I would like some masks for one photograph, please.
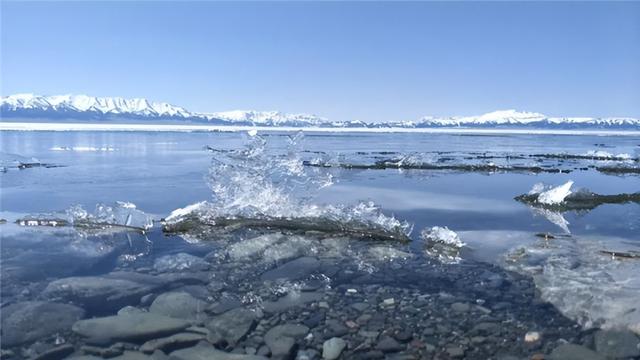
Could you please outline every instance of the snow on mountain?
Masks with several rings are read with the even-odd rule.
[[[257,125],[280,126],[289,126],[285,124],[299,123],[318,126],[329,122],[328,119],[313,115],[303,114],[287,114],[277,111],[264,111],[242,110],[234,110],[236,111],[218,112],[209,114],[205,114],[208,118],[225,120],[231,122],[253,123]]]
[[[101,121],[114,120],[124,121],[131,120],[173,120],[206,123],[220,125],[248,125],[302,127],[360,127],[383,128],[391,127],[412,128],[447,127],[478,128],[508,127],[513,128],[542,128],[569,129],[592,128],[640,129],[640,119],[629,118],[549,117],[539,113],[510,110],[501,110],[475,116],[436,117],[430,116],[424,117],[416,121],[404,121],[377,123],[367,123],[360,121],[334,121],[314,115],[302,114],[289,114],[276,111],[263,111],[241,110],[223,112],[205,113],[190,112],[184,108],[161,102],[152,102],[145,99],[126,99],[118,97],[94,97],[83,95],[42,96],[30,94],[18,94],[0,98],[0,115],[5,118],[28,119],[60,119]]]
[[[174,117],[185,118],[193,116],[190,112],[183,108],[160,102],[150,102],[145,99],[126,99],[118,97],[94,97],[83,95],[40,96],[31,94],[18,94],[1,98],[0,107],[3,113],[20,112],[47,112],[70,113],[92,113],[105,115],[112,114],[124,114],[151,117]]]
[[[500,127],[508,126],[533,127],[547,128],[552,127],[556,128],[561,127],[576,128],[583,127],[624,127],[635,128],[640,127],[640,120],[632,118],[601,118],[579,117],[548,117],[542,114],[533,112],[520,112],[512,109],[496,111],[477,116],[453,117],[442,118],[430,117],[424,117],[414,124],[415,127]]]

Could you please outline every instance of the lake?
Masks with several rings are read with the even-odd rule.
[[[324,341],[336,337],[347,340],[347,358],[411,357],[464,358],[528,357],[537,353],[550,353],[562,340],[582,344],[593,341],[593,328],[640,330],[640,312],[636,311],[640,290],[640,200],[640,137],[591,135],[259,132],[89,132],[5,131],[0,134],[2,163],[0,205],[2,248],[3,351],[15,358],[29,358],[49,351],[70,354],[85,346],[85,353],[105,358],[110,352],[124,357],[131,349],[158,356],[205,339],[221,350],[255,356],[313,358],[323,351]],[[545,203],[539,195],[562,195],[560,201]],[[182,336],[165,342],[153,341],[176,333]],[[135,331],[124,331],[137,322],[146,324]],[[97,335],[94,327],[109,329]]]

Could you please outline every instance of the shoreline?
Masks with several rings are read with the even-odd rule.
[[[413,133],[436,134],[462,134],[485,135],[567,135],[582,136],[586,135],[603,136],[640,136],[640,130],[580,130],[558,129],[501,129],[479,128],[354,128],[290,127],[246,126],[212,125],[155,124],[106,124],[84,123],[43,123],[21,122],[0,122],[0,131],[107,131],[130,132],[240,132],[254,130],[261,132],[291,132],[298,131],[328,133]]]

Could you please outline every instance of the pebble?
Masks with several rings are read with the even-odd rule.
[[[390,306],[395,304],[395,302],[394,298],[386,298],[388,299],[384,299],[382,303],[385,306]]]
[[[541,337],[541,335],[540,333],[536,331],[531,331],[533,332],[527,332],[524,337],[524,341],[527,343],[534,343],[540,341]]]
[[[333,360],[338,358],[346,346],[346,342],[342,339],[337,337],[334,337],[325,341],[323,344],[323,349],[322,353],[323,359],[328,360]]]

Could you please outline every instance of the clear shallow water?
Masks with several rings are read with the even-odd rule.
[[[305,168],[311,177],[333,176],[333,184],[316,191],[303,184],[286,187],[294,198],[309,197],[312,204],[350,205],[369,200],[380,206],[383,213],[413,225],[412,242],[399,250],[414,260],[404,266],[421,266],[427,262],[420,230],[434,226],[448,226],[468,245],[461,251],[464,259],[489,263],[533,277],[545,300],[553,302],[563,313],[586,326],[638,326],[640,320],[634,311],[640,291],[637,275],[639,259],[616,260],[598,252],[605,249],[626,252],[640,251],[640,204],[604,204],[590,211],[542,212],[514,200],[515,196],[528,192],[535,183],[560,185],[569,180],[600,195],[640,192],[639,175],[611,176],[595,170],[597,166],[637,166],[637,162],[578,159],[543,159],[530,156],[538,154],[566,154],[581,155],[597,150],[640,157],[640,139],[632,137],[507,135],[489,136],[410,134],[307,134],[294,148],[296,161],[321,161],[332,164],[372,164],[379,160],[411,157],[439,164],[489,164],[537,166],[572,170],[568,173],[549,173],[398,169]],[[213,157],[222,157],[223,151],[239,149],[251,139],[244,133],[214,133],[2,132],[2,157],[9,160],[14,154],[60,167],[11,168],[1,174],[0,217],[11,220],[30,214],[56,212],[78,204],[92,212],[97,203],[130,202],[157,220],[178,208],[212,198],[209,173]],[[73,231],[22,227],[4,224],[2,246],[3,304],[15,301],[26,287],[36,294],[49,280],[71,276],[104,274],[118,268],[152,268],[158,257],[185,252],[199,256],[235,247],[235,242],[212,244],[188,237],[162,235],[157,227],[144,234],[79,234]],[[273,258],[276,262],[294,255],[309,255],[309,248],[320,254],[335,252],[358,260],[357,267],[381,273],[397,271],[384,262],[399,254],[388,249],[370,252],[370,246],[345,250],[341,244],[327,250],[315,242],[291,240]],[[291,156],[290,134],[265,133],[266,158]],[[559,235],[555,240],[545,241],[535,234],[546,233]],[[451,272],[464,270],[464,262],[450,267]],[[566,226],[558,226],[558,215]],[[572,237],[563,237],[568,229]],[[224,171],[214,174],[224,178]],[[506,155],[520,157],[507,160]],[[589,302],[578,301],[590,296]],[[269,269],[269,261],[261,269]]]

